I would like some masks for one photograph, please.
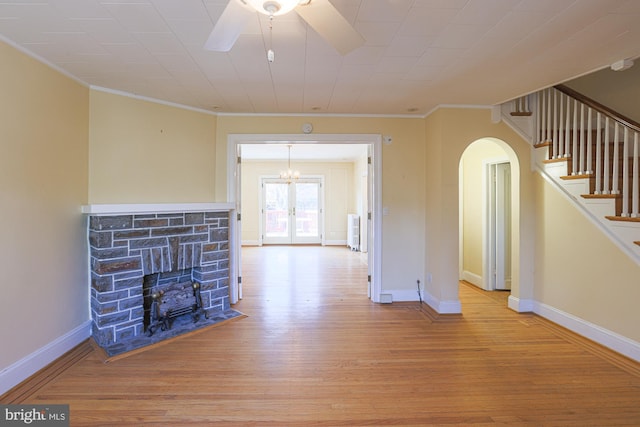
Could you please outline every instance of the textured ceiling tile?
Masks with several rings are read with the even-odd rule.
[[[0,3],[0,36],[89,84],[202,108],[220,112],[305,112],[393,113],[406,115],[408,107],[418,107],[416,114],[424,114],[438,104],[463,103],[489,103],[505,99],[603,67],[615,59],[640,57],[640,1],[630,0],[330,0],[365,39],[365,45],[343,56],[305,23],[296,12],[275,19],[270,37],[268,17],[255,12],[229,53],[203,50],[204,43],[230,0],[17,0]],[[268,64],[265,53],[270,46],[276,51],[276,62]]]

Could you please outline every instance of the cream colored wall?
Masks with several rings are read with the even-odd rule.
[[[637,65],[627,70],[617,72],[607,68],[565,83],[569,87],[634,120],[640,123],[640,103],[636,100],[640,99],[640,66]]]
[[[564,197],[540,176],[536,174],[534,182],[536,199],[535,213],[538,219],[538,232],[536,236],[536,252],[535,300],[634,340],[640,343],[640,312],[637,305],[640,300],[640,267],[621,251],[597,228]]]
[[[488,162],[508,161],[508,157],[502,148],[491,140],[480,140],[471,144],[464,152],[461,161],[463,179],[462,183],[463,199],[462,241],[463,245],[463,271],[475,276],[483,277],[483,212],[485,208],[483,183],[486,179],[484,165]],[[482,283],[473,283],[480,286]]]
[[[0,200],[3,215],[0,224],[0,268],[2,272],[0,304],[0,371],[81,326],[89,319],[86,250],[86,233],[80,206],[87,203],[88,89],[0,41],[0,62],[2,66],[0,85]]]
[[[109,203],[189,203],[214,201],[215,137],[216,119],[213,115],[96,90],[91,90],[90,101],[89,200],[91,204]]]
[[[426,248],[425,277],[431,275],[432,281],[426,283],[426,291],[439,301],[445,303],[458,301],[459,216],[458,203],[459,162],[464,151],[472,142],[489,136],[504,141],[513,151],[513,158],[509,155],[510,162],[520,165],[520,175],[512,174],[512,186],[519,193],[518,202],[512,209],[512,222],[519,225],[513,230],[512,296],[522,299],[532,299],[533,273],[533,251],[534,225],[531,163],[531,146],[504,123],[492,123],[490,109],[466,109],[444,108],[436,111],[425,119],[427,133],[426,168]]]
[[[303,122],[312,122],[315,134],[372,134],[391,135],[394,143],[382,146],[382,204],[388,208],[389,214],[382,219],[383,236],[382,259],[382,290],[397,291],[397,295],[405,292],[412,300],[416,298],[415,285],[418,278],[424,283],[424,253],[425,201],[424,180],[425,135],[424,120],[419,118],[337,117],[302,116],[288,117],[258,116],[222,116],[218,117],[216,144],[216,201],[223,202],[227,200],[227,135],[232,134],[299,134]]]
[[[346,242],[347,236],[347,214],[355,211],[354,164],[349,162],[296,162],[292,165],[303,176],[324,177],[324,221],[323,233],[327,242],[341,241]],[[260,207],[259,203],[261,190],[259,186],[261,177],[277,177],[279,171],[287,168],[286,162],[268,161],[253,161],[247,160],[242,162],[242,235],[242,241],[254,244],[260,240]]]

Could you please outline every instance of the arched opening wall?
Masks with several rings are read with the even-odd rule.
[[[517,172],[512,172],[512,189],[517,195],[512,206],[512,291],[508,306],[517,311],[531,311],[533,290],[534,218],[531,161],[531,145],[504,123],[492,123],[490,109],[450,108],[441,108],[426,118],[426,220],[425,301],[439,313],[462,313],[458,293],[459,267],[459,163],[466,148],[475,141],[485,138],[489,138],[504,148],[512,165],[518,165]]]
[[[512,253],[511,235],[518,225],[511,220],[511,212],[518,203],[519,193],[518,189],[510,184],[512,174],[519,176],[519,165],[512,149],[503,141],[493,138],[482,138],[472,143],[465,149],[459,165],[459,177],[460,187],[459,198],[460,226],[459,230],[460,246],[459,264],[460,268],[459,278],[484,290],[511,290],[511,267]]]

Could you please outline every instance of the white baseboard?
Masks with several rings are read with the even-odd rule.
[[[636,361],[640,363],[640,343],[577,317],[542,303],[534,302],[534,313],[539,315],[580,335]]]
[[[325,240],[324,245],[327,246],[347,246],[347,241],[345,240]]]
[[[260,246],[261,244],[259,240],[242,240],[241,242],[241,246]]]
[[[534,301],[532,300],[521,299],[510,295],[508,298],[508,308],[509,308],[519,313],[532,312],[534,311]]]
[[[43,368],[91,336],[91,321],[88,320],[69,332],[2,370],[0,373],[0,394],[3,394]]]
[[[383,290],[382,293],[387,294],[391,294],[394,302],[411,302],[415,301],[415,302],[419,301],[419,297],[417,292],[417,288],[414,290]]]
[[[461,305],[460,301],[441,301],[421,289],[421,294],[423,302],[427,304],[439,314],[461,314]],[[393,302],[418,302],[420,298],[416,290],[384,290],[382,294],[391,295]]]
[[[439,314],[458,314],[462,313],[462,309],[461,304],[459,300],[442,301],[425,291],[423,297],[423,301],[427,304]]]
[[[485,289],[482,276],[468,271],[463,269],[462,274],[462,280],[464,280],[482,289]]]

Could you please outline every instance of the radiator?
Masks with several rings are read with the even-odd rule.
[[[348,214],[347,223],[347,244],[350,249],[354,251],[359,251],[360,233],[360,225],[359,216],[355,214]]]

